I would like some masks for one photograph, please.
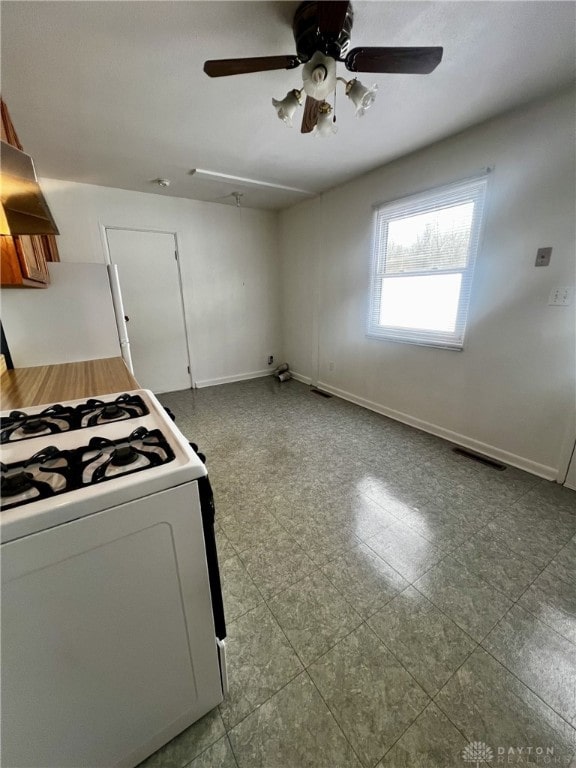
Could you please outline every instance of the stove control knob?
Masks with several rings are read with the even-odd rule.
[[[198,446],[196,443],[190,442],[189,444],[190,446],[194,451],[203,463],[206,463],[206,458],[204,454],[198,450]]]
[[[168,407],[164,406],[164,408],[167,413],[172,420],[175,421],[175,416],[172,411]]]

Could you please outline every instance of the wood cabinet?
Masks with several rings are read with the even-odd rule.
[[[4,287],[46,287],[49,282],[47,262],[52,261],[60,261],[55,237],[51,235],[36,235],[6,236],[0,236],[0,284]],[[2,140],[19,149],[23,149],[15,130],[5,103],[0,99],[1,125],[1,136]]]
[[[37,240],[39,236],[21,236],[15,237],[1,236],[1,287],[45,287],[49,282],[49,278],[46,261],[44,254],[37,246]]]

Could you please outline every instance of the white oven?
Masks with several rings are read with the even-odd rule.
[[[140,390],[86,402],[78,401],[1,414],[2,506],[0,517],[2,585],[1,620],[2,765],[6,768],[131,768],[222,701],[225,684],[225,628],[213,532],[213,506],[204,464],[151,392]]]

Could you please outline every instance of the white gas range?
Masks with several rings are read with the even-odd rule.
[[[0,524],[2,572],[2,765],[42,768],[134,766],[220,702],[226,687],[225,627],[214,537],[214,507],[205,465],[151,392],[139,390],[86,401],[75,401],[0,414],[2,481]]]

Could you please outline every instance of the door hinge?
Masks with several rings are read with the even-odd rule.
[[[189,375],[190,373],[190,366],[187,366],[187,371]]]
[[[176,250],[174,253],[174,255],[176,260],[178,260],[178,254]]]

